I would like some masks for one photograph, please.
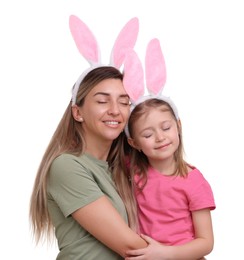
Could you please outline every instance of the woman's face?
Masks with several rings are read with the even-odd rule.
[[[111,142],[118,137],[123,130],[128,119],[129,113],[129,98],[127,94],[124,89],[122,81],[118,79],[106,79],[93,88],[88,94],[85,99],[83,106],[79,108],[80,115],[83,119],[82,125],[84,130],[85,137],[87,145],[96,145],[102,142]]]

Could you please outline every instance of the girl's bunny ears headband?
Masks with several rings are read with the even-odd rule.
[[[175,115],[176,119],[179,119],[178,111],[175,105],[172,100],[168,97],[161,94],[165,84],[166,80],[166,69],[164,57],[161,49],[159,39],[152,39],[148,44],[146,52],[145,63],[145,72],[146,86],[149,93],[148,95],[144,95],[144,75],[142,65],[136,53],[132,50],[127,54],[126,59],[124,65],[124,86],[127,92],[131,99],[131,112],[139,104],[149,99],[156,98],[164,101],[168,103],[171,107]],[[128,124],[125,129],[125,133],[129,138]]]
[[[82,56],[90,63],[90,67],[82,73],[76,82],[72,90],[72,105],[76,105],[76,98],[79,88],[80,84],[86,75],[95,68],[104,66],[101,61],[100,54],[100,50],[97,42],[94,36],[91,31],[84,22],[83,22],[77,17],[71,14],[69,21],[70,30],[77,47]],[[120,68],[125,59],[127,52],[133,48],[137,39],[139,28],[139,23],[136,17],[128,21],[126,25],[122,29],[117,38],[115,42],[111,53],[110,62],[108,66],[112,66],[120,70]]]

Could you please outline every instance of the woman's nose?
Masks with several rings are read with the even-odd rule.
[[[111,115],[118,115],[120,113],[119,104],[116,102],[111,102],[108,110],[108,114]]]

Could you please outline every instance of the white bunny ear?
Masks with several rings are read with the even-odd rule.
[[[81,54],[91,65],[100,63],[100,53],[98,45],[96,40],[94,36],[86,24],[80,20],[77,16],[73,15],[71,15],[69,19],[69,24],[71,33],[78,49]]]
[[[134,50],[132,50],[127,53],[124,63],[124,76],[123,81],[124,87],[126,91],[133,103],[135,103],[144,93],[144,79],[143,68],[141,62],[138,57]]]
[[[166,80],[166,69],[165,62],[163,54],[161,50],[160,43],[158,39],[152,39],[148,44],[146,53],[145,66],[146,82],[147,88],[150,94],[152,94],[156,95],[160,94],[164,87]]]
[[[110,61],[111,65],[117,67],[115,68],[120,68],[124,61],[126,54],[129,49],[133,49],[137,39],[139,28],[139,23],[138,18],[134,17],[129,21],[127,23],[123,28],[119,34],[116,40],[111,53],[111,57]]]

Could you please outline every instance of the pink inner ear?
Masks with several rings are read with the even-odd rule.
[[[115,67],[120,68],[124,61],[125,57],[126,54],[128,50],[133,49],[137,39],[139,28],[139,23],[138,18],[135,17],[130,20],[123,28],[119,34],[115,42],[111,55],[111,62]]]
[[[133,102],[136,102],[144,93],[144,77],[142,65],[136,53],[132,50],[126,55],[126,56],[124,64],[124,77],[123,81],[124,87],[127,93]]]
[[[155,95],[160,93],[162,90],[165,84],[166,80],[166,69],[165,62],[162,51],[161,50],[160,44],[158,39],[154,39],[149,42],[146,53],[145,68],[145,69],[147,88],[149,92],[150,93]]]
[[[71,15],[69,20],[70,30],[77,47],[82,56],[92,64],[94,63],[98,63],[99,61],[99,50],[97,42],[94,36],[86,24],[83,22],[77,17],[73,15]]]

